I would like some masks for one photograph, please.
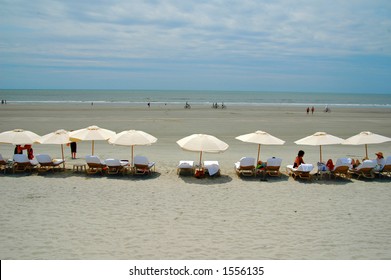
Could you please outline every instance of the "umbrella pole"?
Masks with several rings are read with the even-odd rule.
[[[132,144],[131,149],[131,165],[133,168],[134,162],[134,147]]]
[[[94,155],[94,140],[92,140],[92,155]]]
[[[202,151],[200,151],[200,162],[199,167],[201,170],[202,167],[202,163],[201,165],[202,161]]]
[[[322,160],[322,147],[320,144],[320,162],[324,162]]]
[[[260,157],[260,150],[261,144],[259,144],[258,147],[258,152],[256,166],[258,164]]]
[[[63,144],[61,144],[62,154],[63,166],[64,171],[65,169],[65,162],[64,153],[64,149]]]
[[[365,159],[368,159],[368,150],[367,146],[369,145],[365,144],[365,147],[366,155]]]

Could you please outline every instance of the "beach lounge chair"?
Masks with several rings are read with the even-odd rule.
[[[334,167],[333,170],[330,170],[330,175],[334,176],[335,178],[339,177],[348,178],[350,177],[348,172],[351,165],[351,160],[347,158],[338,158]]]
[[[107,174],[117,174],[121,172],[124,174],[126,170],[126,166],[130,165],[128,161],[122,161],[118,159],[107,159],[106,158],[105,163],[107,166]]]
[[[255,158],[251,157],[242,157],[239,162],[237,162],[234,164],[235,170],[239,177],[240,175],[247,176],[251,176],[255,175],[255,167],[256,169],[255,162]]]
[[[282,159],[280,158],[272,157],[267,160],[267,164],[265,168],[265,171],[267,175],[272,176],[276,176],[281,177],[280,168],[282,161]]]
[[[220,169],[219,162],[217,161],[204,161],[203,166],[205,173],[209,174],[209,176],[215,176],[213,175],[219,176],[220,174]]]
[[[148,174],[152,174],[152,168],[154,172],[155,168],[155,162],[149,162],[149,160],[144,156],[135,156],[134,159],[134,166],[133,168],[134,174],[142,174],[140,175]]]
[[[293,177],[292,178],[296,179],[298,178],[311,180],[312,178],[311,174],[309,173],[314,169],[314,165],[312,164],[302,164],[297,168],[293,168],[293,165],[288,165],[286,168],[289,175]]]
[[[35,156],[39,164],[38,172],[52,170],[53,172],[55,168],[62,168],[59,166],[65,162],[61,159],[52,159],[49,155],[45,154],[39,154]]]
[[[349,169],[349,174],[357,175],[357,179],[361,178],[361,177],[373,179],[375,177],[374,173],[374,169],[376,165],[376,161],[372,160],[364,160],[360,165],[353,169]]]
[[[13,159],[14,163],[13,164],[13,173],[18,172],[32,171],[34,167],[35,167],[39,164],[38,163],[36,159],[30,160],[28,158],[25,154],[14,154]]]
[[[386,162],[382,170],[375,172],[378,174],[382,176],[384,176],[391,177],[391,156],[389,156],[386,158]]]
[[[187,172],[193,174],[195,169],[194,165],[194,161],[181,160],[178,165],[177,168],[177,173],[179,176],[182,171]]]
[[[102,175],[103,173],[103,172],[107,167],[106,163],[97,156],[93,155],[90,155],[85,157],[86,162],[88,167],[86,171],[89,174],[95,174],[99,171]]]

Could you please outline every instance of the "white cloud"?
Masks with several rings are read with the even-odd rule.
[[[387,0],[328,1],[294,0],[260,1],[245,0],[235,1],[212,0],[204,1],[154,0],[148,1],[97,1],[1,0],[0,23],[0,37],[3,41],[0,47],[0,64],[37,66],[102,67],[123,69],[129,61],[143,68],[141,60],[145,60],[144,67],[164,68],[166,63],[179,65],[185,68],[214,65],[217,69],[241,68],[246,73],[262,70],[265,63],[269,68],[264,71],[274,71],[274,67],[286,67],[279,70],[289,72],[289,62],[305,65],[309,65],[312,58],[328,58],[333,60],[351,56],[391,56],[391,2]]]

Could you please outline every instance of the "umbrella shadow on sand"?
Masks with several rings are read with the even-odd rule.
[[[180,175],[179,177],[184,183],[189,184],[208,185],[214,185],[225,184],[230,182],[234,179],[228,175],[222,175],[214,177],[208,176],[203,177],[205,178],[197,178],[192,175],[184,176],[186,175]]]

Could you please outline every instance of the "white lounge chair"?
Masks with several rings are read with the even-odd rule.
[[[349,169],[349,173],[358,176],[357,179],[358,179],[361,177],[373,179],[375,177],[374,173],[374,169],[377,163],[373,160],[364,160],[360,165],[353,169]]]
[[[52,159],[49,155],[45,154],[39,154],[35,156],[39,164],[38,172],[39,171],[46,171],[50,170],[54,171],[54,169],[60,167],[60,165],[64,163],[64,160],[60,159]]]
[[[194,173],[195,166],[194,165],[194,161],[182,160],[180,160],[178,165],[177,168],[177,174],[179,175],[182,171],[189,172],[192,174]]]
[[[34,167],[35,167],[39,164],[38,163],[36,159],[30,160],[28,158],[25,154],[14,154],[13,159],[14,163],[13,164],[13,173],[18,172],[32,171]]]
[[[124,174],[127,166],[129,165],[129,162],[127,161],[122,161],[118,159],[107,159],[106,158],[105,163],[107,167],[107,174],[117,174],[121,172]]]
[[[341,177],[348,178],[349,176],[349,172],[348,172],[351,165],[351,160],[347,158],[338,158],[334,167],[333,170],[328,170],[330,171],[330,175],[332,175],[336,178],[337,177]]]
[[[297,168],[293,168],[293,165],[287,165],[287,167],[286,168],[289,175],[296,179],[298,178],[311,180],[312,178],[311,174],[309,173],[314,169],[314,165],[312,164],[302,164]]]
[[[251,176],[255,175],[255,158],[251,157],[242,157],[239,162],[237,162],[234,164],[235,170],[239,177],[240,175],[247,176]]]
[[[133,171],[134,169],[134,174],[140,174],[142,175],[147,174],[151,174],[152,170],[154,171],[155,169],[155,162],[149,162],[149,160],[144,156],[135,156],[134,159],[134,164]]]
[[[267,164],[265,168],[265,171],[267,175],[272,176],[281,176],[280,170],[281,162],[282,164],[282,159],[280,158],[272,157],[267,160]]]
[[[219,162],[217,161],[204,161],[203,166],[205,170],[205,173],[207,173],[211,176],[217,175],[218,177],[220,174],[220,169]]]
[[[85,157],[86,162],[88,167],[86,171],[89,174],[96,174],[97,172],[101,172],[99,173],[103,174],[103,172],[107,167],[107,166],[104,160],[102,160],[97,156],[93,155],[90,155]]]

